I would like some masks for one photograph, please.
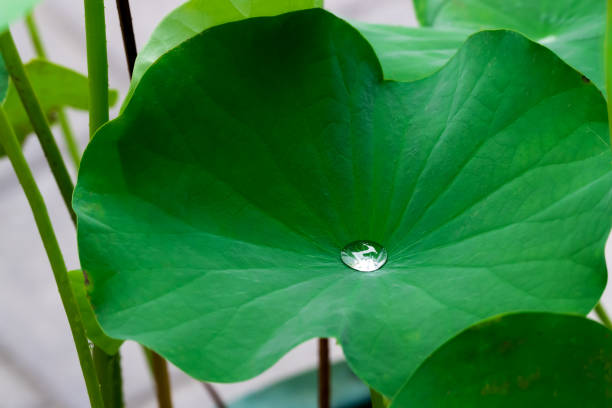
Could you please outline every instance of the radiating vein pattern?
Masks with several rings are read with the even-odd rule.
[[[587,313],[596,302],[606,283],[603,248],[611,223],[612,184],[605,104],[598,90],[548,50],[512,31],[488,31],[472,36],[448,64],[433,76],[411,83],[385,81],[373,48],[353,27],[323,10],[310,10],[269,18],[256,18],[212,28],[174,48],[148,69],[121,117],[101,129],[84,154],[74,201],[79,220],[79,254],[93,282],[92,300],[103,328],[113,337],[139,340],[197,378],[213,381],[238,381],[262,372],[293,347],[312,337],[335,337],[342,345],[351,368],[368,384],[392,396],[422,361],[447,339],[482,318],[504,312],[527,310]],[[377,256],[385,249],[385,265],[368,273],[343,265],[342,248],[354,242],[376,243]],[[362,245],[351,253],[363,261],[373,249]]]

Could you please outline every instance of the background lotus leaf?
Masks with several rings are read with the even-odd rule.
[[[594,82],[605,93],[604,68],[604,43],[606,2],[601,0],[539,0],[535,1],[529,0],[413,0],[417,16],[422,25],[444,30],[466,30],[470,32],[485,29],[509,29],[517,31],[551,49],[561,58]]]
[[[43,110],[47,115],[48,120],[53,124],[57,119],[57,112],[62,107],[69,107],[81,110],[87,110],[89,103],[88,97],[89,91],[87,77],[72,70],[41,59],[35,59],[25,65],[26,71]],[[3,105],[19,141],[23,141],[33,130],[30,122],[14,84],[10,81]],[[117,102],[117,91],[111,90],[109,96],[111,105]],[[0,145],[0,157],[4,156],[4,150]]]
[[[547,407],[553,408],[602,407],[612,406],[612,332],[598,323],[579,316],[538,313],[526,313],[499,317],[473,326],[445,344],[426,360],[395,398],[391,408],[417,407],[426,408],[442,407],[453,408],[511,408],[522,407],[526,408]]]

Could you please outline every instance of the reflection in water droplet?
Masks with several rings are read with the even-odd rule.
[[[371,272],[379,269],[387,262],[387,252],[385,248],[375,242],[363,240],[350,243],[343,248],[341,252],[341,259],[344,264],[355,270],[363,272]]]

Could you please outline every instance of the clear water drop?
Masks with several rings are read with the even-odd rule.
[[[363,272],[372,272],[381,268],[387,261],[387,250],[382,246],[374,242],[365,240],[350,242],[341,250],[341,259],[343,263],[352,269]]]

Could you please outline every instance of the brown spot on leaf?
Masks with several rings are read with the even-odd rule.
[[[518,387],[524,390],[525,390],[534,382],[541,378],[541,372],[539,368],[538,367],[537,371],[526,376],[518,376],[517,379],[517,383]]]
[[[481,390],[481,395],[485,396],[486,395],[506,395],[508,392],[510,387],[510,383],[506,381],[507,382],[505,382],[501,384],[494,384],[490,383],[485,385]]]

